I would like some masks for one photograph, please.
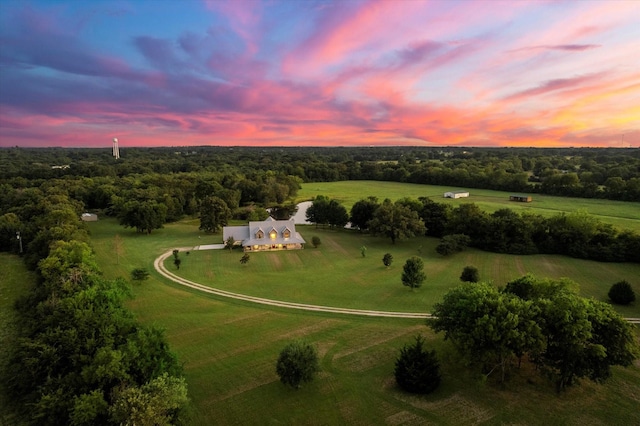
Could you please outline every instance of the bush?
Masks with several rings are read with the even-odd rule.
[[[396,381],[401,388],[409,392],[414,393],[426,394],[432,392],[439,386],[441,379],[439,364],[434,350],[426,351],[423,347],[424,341],[421,335],[415,337],[415,343],[411,345],[407,344],[401,350],[400,355],[395,364],[395,375]]]
[[[627,281],[623,280],[612,285],[608,293],[608,295],[611,301],[616,304],[625,305],[629,304],[635,301],[635,294],[631,286]]]
[[[321,239],[317,236],[313,236],[312,239],[312,244],[314,248],[317,248],[321,243]]]
[[[149,273],[147,269],[143,268],[137,268],[131,271],[131,276],[132,280],[137,281],[143,281],[149,278]]]
[[[393,257],[390,253],[386,253],[383,257],[382,262],[383,260],[383,264],[388,268],[391,265],[393,261]]]
[[[479,274],[478,269],[472,266],[466,266],[463,270],[461,276],[460,275],[460,280],[464,282],[468,282],[477,283],[479,280]]]
[[[276,371],[279,376],[282,383],[297,389],[302,382],[311,382],[316,374],[319,370],[319,364],[317,351],[315,347],[308,343],[301,341],[294,341],[286,346],[281,352],[277,361],[276,367]]]

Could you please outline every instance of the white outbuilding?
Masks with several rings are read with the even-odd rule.
[[[453,192],[445,192],[444,194],[444,198],[455,198],[453,199],[469,197],[469,192],[465,191],[457,191]]]
[[[81,220],[87,222],[97,221],[98,220],[98,216],[96,214],[88,213],[83,213],[81,216]]]

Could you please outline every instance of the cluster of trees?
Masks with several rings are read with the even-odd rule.
[[[440,303],[435,304],[432,318],[427,323],[437,332],[445,332],[445,340],[451,340],[462,355],[488,375],[499,370],[501,381],[505,380],[510,369],[525,358],[534,363],[542,373],[553,379],[558,392],[574,384],[583,377],[599,382],[607,379],[611,374],[611,365],[629,366],[640,354],[632,325],[626,321],[606,303],[580,297],[571,289],[577,286],[568,280],[537,279],[530,274],[508,283],[502,291],[486,283],[473,284],[467,283],[448,292]]]
[[[27,424],[64,424],[77,425],[166,423],[177,421],[187,400],[187,388],[176,358],[170,351],[163,333],[155,328],[141,326],[123,304],[129,293],[128,284],[122,280],[108,280],[103,277],[90,248],[87,227],[80,219],[85,206],[76,186],[54,179],[42,182],[15,179],[9,184],[0,184],[0,250],[21,254],[29,268],[37,271],[38,281],[31,292],[17,303],[16,338],[9,342],[9,358],[0,373],[4,391],[20,419]],[[144,279],[149,273],[143,270],[136,272],[134,279]]]
[[[263,187],[266,172],[275,171],[305,182],[349,180],[378,180],[492,189],[519,192],[531,192],[580,197],[640,201],[640,152],[636,149],[613,149],[563,148],[559,149],[439,147],[319,148],[304,147],[270,148],[193,147],[178,151],[172,148],[123,148],[121,160],[115,161],[110,155],[109,146],[104,149],[37,149],[13,148],[0,150],[0,177],[24,177],[28,179],[49,179],[63,177],[79,177],[92,178],[155,174],[167,176],[174,174],[239,174],[246,177],[242,190],[244,201],[282,203],[285,187]],[[69,164],[68,168],[50,168]]]
[[[306,220],[316,224],[316,225],[329,226],[333,228],[343,228],[349,221],[349,216],[345,207],[338,201],[334,199],[330,199],[322,195],[318,195],[307,209],[306,214]]]
[[[619,231],[612,226],[604,223],[582,211],[548,217],[528,212],[519,213],[505,207],[491,214],[481,210],[475,203],[465,203],[455,207],[448,204],[438,203],[424,196],[417,199],[405,198],[392,202],[388,199],[380,204],[375,197],[368,197],[355,203],[351,210],[350,219],[352,227],[390,238],[392,242],[418,235],[424,235],[442,238],[437,250],[440,254],[447,255],[460,251],[469,245],[488,251],[515,254],[560,254],[601,261],[630,262],[640,262],[640,235],[632,231]]]
[[[162,332],[158,328],[141,326],[124,306],[124,300],[129,296],[127,283],[120,279],[110,281],[103,278],[90,248],[86,243],[75,240],[52,242],[49,255],[40,261],[37,269],[40,280],[28,296],[17,303],[18,321],[18,336],[10,350],[10,358],[2,375],[8,395],[18,414],[29,424],[45,425],[50,424],[88,425],[111,424],[168,424],[177,422],[182,407],[187,403],[187,386],[176,358],[170,351]]]
[[[0,183],[0,211],[14,213],[21,219],[32,213],[28,208],[46,208],[42,206],[30,206],[40,202],[45,195],[57,195],[68,198],[64,202],[71,205],[79,215],[83,210],[100,210],[106,215],[116,217],[123,226],[133,228],[142,233],[149,233],[162,227],[165,223],[177,221],[185,216],[200,216],[202,229],[213,232],[223,226],[233,217],[246,220],[260,220],[266,218],[265,207],[282,210],[283,215],[291,214],[291,206],[285,201],[297,194],[300,187],[300,179],[280,173],[268,172],[255,172],[245,175],[235,172],[191,173],[169,175],[150,174],[122,176],[104,176],[89,178],[70,175],[46,180],[18,178],[2,179]],[[3,223],[6,232],[13,231],[15,218],[7,217]],[[30,234],[26,231],[24,241],[30,241]],[[1,239],[0,244],[9,244],[9,239]]]
[[[307,210],[306,215],[307,221],[320,225],[327,225],[331,227],[343,227],[351,221],[351,227],[367,231],[390,238],[393,243],[402,239],[424,234],[424,223],[416,211],[406,203],[416,204],[411,200],[400,200],[395,203],[386,198],[383,203],[379,203],[376,197],[369,197],[355,203],[349,216],[345,207],[341,205],[339,201],[318,194]]]

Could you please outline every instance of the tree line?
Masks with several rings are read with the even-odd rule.
[[[298,178],[302,182],[353,180],[377,180],[488,189],[590,198],[601,198],[630,201],[640,201],[640,153],[637,149],[591,148],[494,148],[448,147],[312,148],[204,147],[182,148],[123,148],[121,159],[116,161],[110,155],[110,149],[36,149],[16,148],[0,149],[0,179],[22,178],[31,179],[50,179],[70,176],[91,178],[157,174],[208,173],[252,175],[271,171]]]
[[[57,182],[35,187],[13,188],[0,196],[3,213],[0,217],[0,250],[21,253],[28,267],[37,271],[37,282],[29,294],[16,302],[15,338],[9,341],[9,359],[3,364],[0,379],[16,416],[25,424],[49,425],[152,424],[174,424],[184,417],[183,409],[187,403],[187,389],[180,365],[171,351],[161,330],[140,325],[123,304],[130,295],[128,284],[123,279],[107,280],[102,275],[90,246],[87,228],[79,218],[84,209],[83,202],[70,196],[72,189]]]
[[[519,213],[506,208],[490,213],[483,211],[475,203],[467,203],[454,207],[448,204],[436,202],[426,196],[418,199],[404,198],[393,202],[386,198],[381,204],[376,197],[367,197],[356,202],[347,216],[345,208],[336,200],[331,200],[324,196],[318,196],[307,211],[307,220],[326,226],[343,227],[349,220],[353,228],[390,238],[393,243],[401,239],[422,235],[442,238],[437,252],[445,256],[470,246],[491,252],[515,254],[559,254],[600,261],[627,262],[640,262],[640,234],[627,230],[620,231],[583,211],[564,213],[548,217],[528,212]]]

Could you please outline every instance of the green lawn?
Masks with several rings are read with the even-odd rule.
[[[391,245],[390,240],[350,231],[317,230],[313,225],[296,227],[307,241],[317,234],[323,243],[316,249],[307,244],[307,249],[285,252],[251,253],[248,265],[240,264],[241,251],[222,250],[191,251],[189,255],[181,254],[182,263],[179,271],[174,267],[172,256],[164,264],[171,271],[190,280],[217,288],[248,295],[288,301],[351,308],[414,312],[428,312],[450,288],[459,284],[459,277],[464,267],[470,265],[478,267],[481,279],[500,286],[527,273],[540,277],[558,278],[567,277],[579,283],[581,295],[606,301],[609,288],[613,283],[624,279],[630,282],[636,292],[640,295],[640,264],[602,263],[553,255],[520,256],[491,253],[473,249],[447,257],[440,256],[435,251],[438,240],[434,238],[418,237]],[[415,254],[424,260],[427,279],[422,287],[413,291],[401,284],[402,267],[407,259]],[[640,302],[628,307],[615,307],[626,317],[640,317]],[[387,251],[393,255],[394,262],[389,268],[383,267],[382,258]],[[360,248],[367,246],[366,257],[362,258]]]
[[[515,211],[529,211],[546,216],[550,216],[565,212],[573,212],[579,210],[584,210],[606,223],[610,223],[618,228],[634,230],[640,232],[640,203],[594,199],[572,198],[532,194],[533,203],[521,203],[509,201],[510,192],[442,186],[373,181],[341,181],[332,182],[304,183],[298,194],[297,201],[310,200],[319,195],[323,195],[339,200],[349,210],[354,203],[369,196],[377,196],[380,202],[386,198],[393,200],[406,197],[416,198],[424,196],[430,197],[435,201],[451,204],[455,206],[462,203],[474,203],[484,210],[492,212],[502,208],[509,208]],[[470,198],[455,199],[446,199],[442,197],[445,191],[469,190]]]
[[[152,271],[150,279],[133,287],[135,298],[127,303],[141,321],[164,328],[171,346],[184,366],[192,402],[190,425],[282,425],[330,425],[337,424],[376,425],[425,424],[450,425],[472,424],[581,425],[640,425],[640,362],[628,369],[614,368],[612,378],[602,386],[586,381],[558,396],[551,385],[526,365],[512,376],[505,387],[472,375],[442,336],[433,334],[421,320],[353,317],[278,309],[206,295],[171,283]],[[478,267],[483,278],[501,284],[528,271],[540,276],[568,276],[581,284],[581,291],[602,300],[611,282],[624,278],[632,282],[638,294],[638,265],[597,263],[556,256],[503,256],[471,250],[443,260],[433,254],[434,240],[423,238],[392,245],[385,240],[344,232],[300,228],[307,241],[316,234],[322,238],[321,248],[285,253],[255,253],[245,267],[239,264],[240,253],[223,251],[182,254],[182,273],[214,286],[225,285],[271,297],[348,306],[407,310],[426,310],[453,284],[466,264]],[[110,218],[89,225],[98,262],[107,278],[128,277],[131,270],[140,266],[152,270],[153,259],[168,249],[221,242],[221,236],[199,233],[197,220],[186,220],[145,235],[120,227]],[[443,383],[434,394],[416,397],[399,391],[393,380],[393,365],[401,345],[410,342],[418,332],[423,334],[442,360]],[[294,392],[279,383],[274,368],[279,351],[293,338],[304,338],[319,347],[322,371],[314,382]],[[0,330],[7,330],[8,308],[16,297],[26,291],[34,280],[16,256],[0,255]],[[400,283],[401,268],[407,255],[420,254],[428,265],[426,286],[412,293]],[[376,183],[371,192],[381,198],[388,197],[386,183]],[[396,257],[389,271],[382,266],[382,256],[387,250]],[[352,203],[369,194],[361,189],[352,195]],[[638,316],[635,305],[622,312],[627,316]],[[366,258],[361,258],[359,248],[364,243],[368,248]],[[323,184],[307,184],[317,188]]]
[[[35,275],[27,270],[21,258],[4,253],[0,253],[0,365],[0,369],[4,369],[9,356],[8,349],[15,338],[14,325],[15,317],[13,307],[15,301],[20,297],[28,293],[29,289],[35,284]],[[6,400],[4,392],[0,392],[0,425],[8,425],[15,424],[15,419],[9,415],[10,409]]]
[[[483,382],[467,370],[446,341],[432,333],[421,320],[352,317],[277,309],[206,295],[171,283],[152,273],[150,280],[134,285],[135,299],[128,303],[141,321],[165,328],[171,346],[184,364],[193,403],[191,425],[228,424],[395,424],[525,424],[530,425],[639,424],[637,391],[640,380],[640,364],[628,369],[615,368],[613,378],[603,386],[586,382],[558,396],[547,381],[525,368],[515,374],[504,388],[491,381]],[[305,238],[318,233],[323,242],[320,248],[287,253],[254,253],[245,268],[239,262],[240,252],[212,251],[180,255],[183,261],[182,273],[197,275],[197,267],[203,272],[198,281],[207,281],[207,269],[212,277],[239,274],[253,277],[247,290],[291,296],[294,290],[265,281],[263,271],[283,282],[296,282],[288,277],[308,275],[303,271],[318,273],[322,264],[329,274],[348,276],[345,264],[356,264],[350,271],[374,282],[385,274],[395,275],[389,282],[388,296],[369,291],[368,295],[392,304],[393,294],[400,294],[407,303],[423,304],[417,300],[445,291],[446,284],[436,284],[435,276],[446,276],[447,272],[430,269],[425,287],[412,294],[399,280],[403,254],[416,253],[419,245],[426,259],[436,256],[427,253],[428,239],[397,244],[398,255],[388,272],[380,260],[391,245],[385,241],[348,233],[316,230],[312,227],[302,227]],[[143,266],[151,269],[154,258],[167,249],[220,242],[220,235],[207,236],[197,231],[197,220],[170,225],[147,236],[117,226],[112,219],[90,224],[92,240],[99,262],[107,277],[127,276],[132,268]],[[444,378],[441,386],[433,395],[417,397],[399,391],[393,382],[393,366],[400,347],[410,342],[417,333],[422,333],[441,358]],[[279,351],[293,338],[304,338],[316,344],[321,356],[321,373],[314,382],[297,391],[283,387],[275,373],[275,364]],[[459,254],[449,278],[455,284],[463,265],[474,264],[485,274],[496,274],[495,280],[520,276],[520,260],[525,271],[541,262],[531,258],[504,257],[471,251]],[[317,289],[334,288],[336,293],[347,291],[357,299],[354,303],[366,304],[367,298],[359,293],[371,290],[372,284],[355,280],[339,289],[325,274],[325,279],[315,281]],[[541,271],[584,270],[588,264],[593,272],[607,264],[586,263],[565,257],[549,257]],[[117,233],[121,236],[123,249],[120,257],[114,256],[114,237]],[[367,258],[360,257],[361,238],[366,238]],[[297,298],[308,291],[297,284]],[[331,265],[337,258],[345,260],[338,267]],[[633,265],[616,265],[622,269]]]

